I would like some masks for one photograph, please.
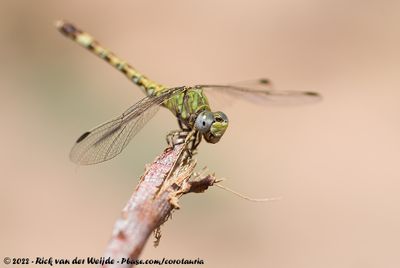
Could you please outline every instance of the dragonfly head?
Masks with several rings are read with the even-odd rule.
[[[227,128],[229,122],[227,117],[224,113],[219,111],[218,112],[202,111],[197,117],[195,123],[195,128],[201,133],[202,133],[206,141],[210,143],[217,143],[223,135]]]

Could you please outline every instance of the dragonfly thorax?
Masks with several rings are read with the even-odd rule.
[[[211,112],[208,100],[201,87],[190,87],[183,92],[176,95],[164,102],[164,106],[174,113],[181,125],[191,130],[195,129],[202,134],[206,141],[210,143],[217,143],[223,135],[227,128],[228,124],[228,117],[222,112]]]

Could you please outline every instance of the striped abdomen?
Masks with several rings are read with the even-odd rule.
[[[148,96],[157,95],[161,94],[167,87],[152,81],[140,73],[130,65],[118,57],[112,52],[105,48],[89,34],[77,28],[72,24],[61,21],[57,22],[57,27],[62,34],[68,37],[104,60],[121,72],[132,82],[142,88]],[[190,88],[184,93],[180,93],[166,101],[162,104],[170,110],[173,114],[179,118],[181,122],[191,128],[193,127],[194,114],[195,116],[201,111],[210,110],[209,104],[207,99],[200,88]]]
[[[70,38],[107,62],[121,72],[131,81],[143,89],[147,95],[152,95],[166,88],[165,87],[152,81],[145,76],[140,73],[130,65],[115,55],[114,53],[103,47],[93,37],[87,33],[77,28],[73,25],[62,21],[57,22],[57,26],[61,33]]]

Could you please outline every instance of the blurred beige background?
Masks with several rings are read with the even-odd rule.
[[[287,107],[257,107],[241,101],[221,107],[230,117],[230,127],[223,140],[217,145],[201,144],[198,168],[207,166],[219,176],[229,178],[224,184],[252,197],[283,197],[282,201],[267,203],[250,203],[217,188],[200,195],[187,196],[181,200],[181,208],[162,228],[163,237],[157,249],[149,242],[141,258],[203,258],[206,263],[204,267],[271,267],[278,268],[301,267],[400,267],[400,175],[398,161],[400,154],[400,93],[399,88],[400,52],[400,1],[208,1],[44,1],[0,0],[0,106],[1,134],[0,257],[74,257],[101,256],[111,233],[112,227],[144,168],[165,146],[164,135],[178,126],[169,111],[161,111],[118,158],[100,165],[76,168],[67,157],[74,141],[82,132],[119,114],[142,97],[142,93],[117,72],[57,32],[52,24],[57,19],[64,18],[78,25],[153,79],[171,86],[201,83],[223,83],[262,77],[271,78],[278,89],[319,91],[325,100],[315,105]]]

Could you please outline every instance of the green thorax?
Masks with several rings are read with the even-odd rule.
[[[202,88],[190,88],[183,93],[175,95],[171,99],[167,100],[162,105],[167,108],[179,119],[188,126],[192,127],[195,119],[195,115],[202,111],[206,110],[210,111],[210,107],[207,98],[203,92]]]

